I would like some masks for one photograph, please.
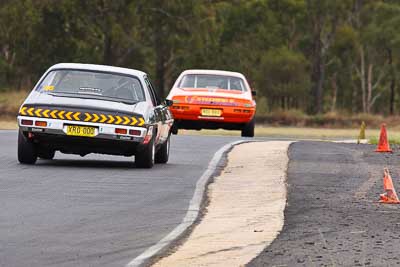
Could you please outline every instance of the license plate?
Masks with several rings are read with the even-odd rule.
[[[82,126],[72,125],[68,125],[66,131],[67,135],[75,136],[90,137],[94,137],[96,134],[95,127]]]
[[[218,117],[222,115],[222,111],[219,109],[201,109],[201,115],[204,116]]]

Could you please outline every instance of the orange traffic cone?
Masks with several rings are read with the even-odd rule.
[[[387,137],[386,124],[383,123],[381,126],[380,136],[378,145],[376,151],[377,152],[392,152],[391,148],[390,147],[389,142]]]
[[[380,203],[393,204],[400,204],[400,201],[398,197],[394,188],[392,179],[388,169],[386,168],[384,168],[384,172],[383,183],[385,192],[384,193],[380,195]]]

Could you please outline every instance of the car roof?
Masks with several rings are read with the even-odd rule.
[[[95,71],[112,72],[124,74],[138,76],[136,77],[147,75],[146,73],[138,70],[125,68],[111,66],[105,65],[90,64],[72,63],[60,63],[55,65],[54,65],[48,70],[63,69],[71,69],[88,70]]]
[[[242,74],[238,72],[227,71],[219,70],[201,69],[192,69],[188,70],[184,70],[186,71],[182,72],[182,75],[187,74],[200,74],[219,75],[224,75],[237,77],[244,78],[245,80],[245,76]]]

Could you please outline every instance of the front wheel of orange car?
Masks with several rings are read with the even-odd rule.
[[[255,121],[254,117],[249,123],[245,124],[245,126],[243,128],[241,132],[241,136],[244,137],[254,137]]]

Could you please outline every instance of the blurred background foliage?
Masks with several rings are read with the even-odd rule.
[[[400,68],[400,0],[234,0],[85,0],[0,0],[0,91],[30,90],[43,72],[53,64],[61,62],[76,62],[112,65],[143,70],[151,75],[160,94],[165,96],[181,71],[190,68],[206,68],[238,71],[244,73],[258,94],[259,114],[291,114],[296,118],[316,114],[364,114],[394,115],[400,112],[399,72]]]

